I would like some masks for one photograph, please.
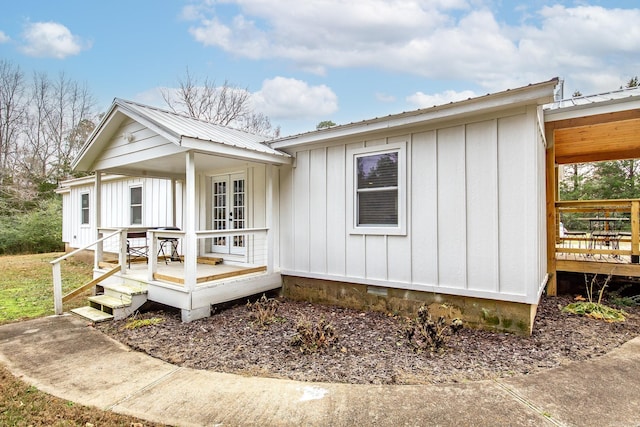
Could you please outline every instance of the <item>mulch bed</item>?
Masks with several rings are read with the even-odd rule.
[[[181,323],[179,312],[170,310],[154,310],[137,315],[137,319],[162,318],[162,323],[126,330],[127,320],[98,324],[98,329],[136,350],[180,366],[231,373],[282,378],[304,381],[333,382],[361,384],[406,384],[451,383],[523,375],[602,355],[640,334],[640,309],[636,307],[623,307],[630,315],[624,323],[610,323],[561,312],[560,308],[573,300],[569,297],[542,297],[532,336],[526,337],[464,328],[448,342],[446,351],[442,353],[415,353],[400,334],[406,319],[375,312],[364,312],[336,307],[279,299],[276,322],[263,327],[256,322],[244,304],[227,307],[216,312],[209,318],[187,323]],[[290,343],[300,320],[315,322],[324,319],[335,329],[336,339],[326,350],[305,355]]]

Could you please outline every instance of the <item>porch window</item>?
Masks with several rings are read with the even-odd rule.
[[[137,186],[135,187],[130,187],[130,219],[131,225],[142,225],[142,186]]]
[[[85,225],[89,224],[90,213],[89,206],[89,193],[83,193],[80,195],[81,199],[81,225]]]
[[[352,151],[352,163],[354,178],[354,200],[353,204],[354,224],[351,232],[355,234],[405,234],[404,207],[405,202],[404,153],[405,144],[389,144],[384,146],[369,147]]]

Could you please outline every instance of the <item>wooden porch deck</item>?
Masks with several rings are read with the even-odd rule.
[[[220,263],[213,263],[204,261],[197,264],[197,284],[200,285],[239,276],[262,273],[267,270],[267,266],[251,266],[251,267]],[[158,261],[158,270],[154,275],[154,279],[170,283],[176,285],[184,285],[184,266],[181,262],[173,261],[165,264],[165,261]],[[147,281],[148,269],[146,262],[132,262],[130,268],[127,268],[126,275],[134,279],[142,282]],[[110,268],[117,264],[101,263],[101,267]]]
[[[631,255],[620,254],[592,253],[586,249],[582,252],[565,252],[563,251],[579,248],[577,242],[573,240],[568,248],[562,244],[556,245],[556,271],[586,273],[634,277],[640,277],[640,264],[632,263],[631,259]],[[625,245],[624,242],[620,244],[620,250],[626,250],[630,251],[630,244]],[[581,245],[582,249],[587,247],[586,241]]]

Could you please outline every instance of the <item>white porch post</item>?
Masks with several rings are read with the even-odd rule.
[[[102,237],[99,229],[102,225],[101,220],[102,217],[101,212],[101,190],[102,186],[101,181],[102,173],[99,171],[95,171],[95,182],[93,206],[94,206],[94,214],[95,236],[97,240]],[[101,240],[96,246],[94,254],[94,269],[99,269],[99,262],[103,260],[103,243]]]
[[[267,251],[267,273],[269,274],[273,272],[274,249],[273,240],[274,242],[272,226],[273,228],[273,166],[270,164],[266,164],[266,203],[265,210],[266,216],[265,220],[267,229],[266,241]]]
[[[196,233],[196,177],[194,153],[189,151],[186,155],[185,199],[185,211],[183,220],[185,229],[184,246],[184,251],[185,255],[184,260],[184,270],[185,287],[192,292],[195,288],[197,277],[197,253],[198,243]]]
[[[176,187],[177,183],[175,179],[171,179],[171,188],[172,210],[172,222],[171,226],[176,227],[177,222],[176,217],[177,210],[176,205],[176,200],[177,192]]]

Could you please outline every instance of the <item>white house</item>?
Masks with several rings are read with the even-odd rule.
[[[107,252],[118,254],[119,268],[103,284],[108,295],[110,286],[135,281],[146,293],[144,298],[179,308],[185,321],[208,316],[213,304],[281,287],[290,297],[371,309],[406,312],[425,302],[437,309],[443,304],[475,326],[529,333],[537,305],[547,280],[547,245],[545,175],[546,143],[542,105],[552,102],[557,79],[467,100],[311,132],[267,142],[260,137],[117,98],[83,148],[73,168],[96,173],[95,177],[72,180],[61,185],[64,207],[64,242],[71,248],[82,248],[109,234],[113,235],[89,248],[95,251],[95,277],[103,276],[111,267],[103,262]],[[148,263],[127,264],[126,233],[146,231],[147,254],[157,254],[161,240],[178,239],[181,262],[148,256]],[[93,307],[113,312],[105,298]],[[180,230],[157,230],[169,226]]]

